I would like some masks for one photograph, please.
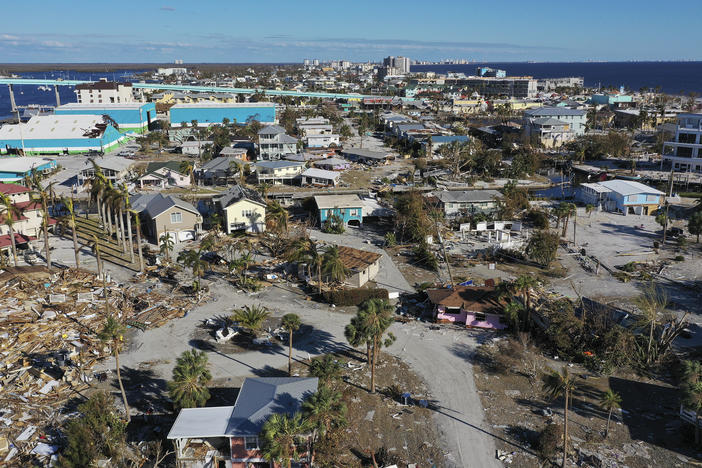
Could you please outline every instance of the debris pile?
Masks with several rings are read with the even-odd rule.
[[[89,271],[70,269],[50,274],[43,266],[32,266],[8,269],[0,274],[0,464],[17,461],[22,455],[32,454],[39,458],[50,457],[56,450],[54,444],[64,421],[69,415],[70,399],[86,397],[84,392],[98,376],[92,370],[98,361],[110,355],[112,349],[97,337],[106,317],[105,293],[102,280]],[[126,288],[107,281],[109,310],[128,326],[142,329],[160,326],[172,318],[179,317],[195,302],[191,297],[169,295],[135,285]]]

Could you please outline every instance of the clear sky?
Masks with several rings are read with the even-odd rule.
[[[189,62],[298,62],[305,58],[364,60],[377,60],[388,55],[402,55],[421,60],[461,58],[483,61],[683,60],[702,60],[702,0],[672,3],[655,0],[599,0],[579,1],[557,0],[357,0],[341,2],[337,0],[225,0],[129,0],[7,1],[2,5],[3,20],[0,29],[0,62],[170,62],[177,58]]]

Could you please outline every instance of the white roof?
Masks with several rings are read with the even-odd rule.
[[[191,408],[181,409],[179,414],[170,431],[167,437],[168,439],[185,438],[196,438],[219,437],[227,436],[227,428],[235,406],[225,406],[221,407],[199,408]]]
[[[15,172],[28,172],[37,167],[39,167],[55,161],[54,159],[35,157],[2,157],[0,160],[0,171]]]
[[[103,123],[102,116],[94,115],[38,115],[33,117],[25,124],[7,125],[0,127],[0,140],[5,139],[18,139],[23,138],[28,140],[35,139],[76,139],[89,138],[84,134],[88,131],[95,129],[96,125]]]
[[[267,102],[234,103],[224,103],[209,101],[202,101],[195,103],[182,103],[176,104],[170,109],[177,108],[244,108],[275,107],[275,103]]]
[[[355,194],[343,194],[341,195],[324,195],[314,196],[315,201],[318,209],[341,208],[357,208],[362,207],[363,204],[360,198]]]
[[[584,187],[588,188],[598,193],[605,193],[610,192],[612,191],[604,186],[603,186],[598,183],[582,183],[581,186]]]
[[[665,195],[663,192],[638,182],[618,179],[601,182],[599,184],[611,190],[624,196],[643,193],[650,194]]]
[[[340,172],[331,171],[315,168],[309,168],[302,173],[302,177],[312,177],[325,179],[336,180],[340,176]]]
[[[128,109],[132,110],[140,108],[148,103],[135,101],[137,102],[117,103],[68,103],[57,107],[56,110],[69,110],[92,109],[111,109],[113,110]]]

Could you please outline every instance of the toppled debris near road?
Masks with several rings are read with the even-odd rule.
[[[93,381],[101,377],[92,371],[97,362],[110,355],[111,349],[96,336],[105,321],[105,293],[102,281],[93,272],[71,269],[50,274],[43,266],[11,268],[0,273],[0,461],[11,464],[28,455],[42,460],[51,455],[46,448],[57,441],[62,423],[69,415],[70,400],[83,397]],[[106,282],[110,308],[119,320],[130,326],[142,329],[161,326],[172,318],[181,317],[195,303],[192,297],[158,292],[139,283],[127,286]]]

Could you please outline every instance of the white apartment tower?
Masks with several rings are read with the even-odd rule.
[[[106,78],[102,78],[98,81],[93,83],[85,83],[76,85],[77,99],[78,103],[85,104],[100,104],[123,103],[129,103],[134,102],[131,83],[108,82]]]

